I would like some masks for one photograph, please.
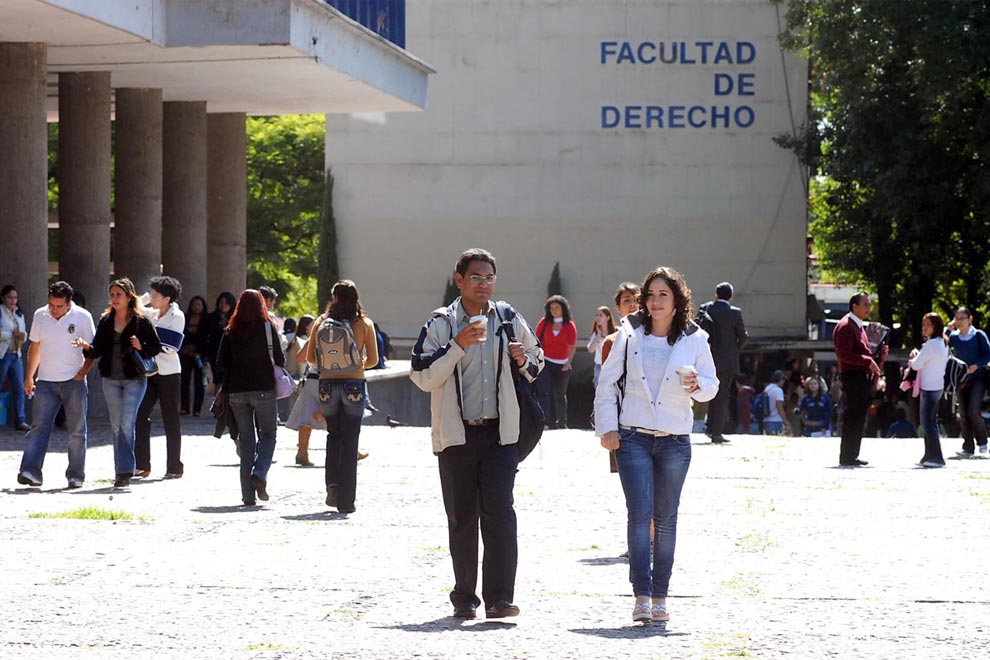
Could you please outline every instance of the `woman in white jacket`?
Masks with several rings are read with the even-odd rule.
[[[691,460],[692,401],[709,401],[716,395],[719,385],[706,333],[692,322],[691,293],[680,274],[669,267],[659,267],[648,274],[643,285],[639,311],[624,318],[601,372],[595,398],[596,433],[605,449],[614,450],[628,511],[627,532],[631,581],[636,599],[633,621],[667,621],[666,600],[674,556],[679,497]],[[652,563],[650,555],[650,519],[655,523]]]
[[[946,340],[943,335],[944,331],[944,322],[937,313],[932,312],[924,315],[922,322],[922,333],[926,340],[922,346],[921,350],[915,349],[911,352],[909,363],[911,368],[919,372],[917,376],[920,380],[920,414],[925,444],[925,452],[920,464],[926,468],[935,468],[944,467],[945,463],[941,448],[937,417],[938,403],[943,392],[945,369],[949,356]]]

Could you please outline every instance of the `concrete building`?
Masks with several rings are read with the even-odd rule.
[[[596,306],[609,303],[619,281],[640,280],[650,268],[666,263],[684,272],[697,304],[712,298],[718,281],[733,281],[752,336],[800,338],[806,336],[806,177],[793,155],[772,143],[775,136],[792,133],[806,118],[807,63],[780,52],[777,39],[781,16],[768,0],[499,0],[418,0],[407,8],[407,46],[437,66],[428,111],[414,115],[360,114],[327,116],[327,162],[334,173],[341,273],[357,282],[368,310],[394,337],[414,337],[429,310],[439,305],[457,253],[468,247],[488,247],[498,257],[498,296],[513,301],[533,323],[540,315],[553,265],[560,262],[563,286],[584,337]]]
[[[163,271],[181,278],[189,295],[242,290],[245,279],[245,115],[353,112],[407,112],[425,108],[430,66],[392,42],[321,0],[5,0],[0,5],[0,161],[0,282],[17,285],[22,308],[29,311],[45,303],[49,258],[58,263],[58,275],[86,293],[89,308],[102,310],[110,269],[131,277],[143,291],[149,278]],[[50,227],[58,230],[58,252],[49,256],[47,121],[61,124],[57,172],[61,202]],[[404,0],[381,0],[382,12],[403,8]],[[116,172],[111,172],[111,121],[116,118],[114,145]],[[111,178],[114,186],[114,209],[111,205]]]

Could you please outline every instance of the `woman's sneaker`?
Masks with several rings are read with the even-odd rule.
[[[632,614],[632,620],[638,622],[649,622],[653,620],[650,602],[637,604],[635,607]]]
[[[669,619],[669,615],[664,604],[654,604],[651,609],[652,622],[667,622]]]

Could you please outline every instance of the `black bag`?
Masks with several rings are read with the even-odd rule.
[[[132,348],[131,353],[132,361],[140,376],[147,378],[158,374],[158,365],[155,357],[145,357],[137,350]]]
[[[517,369],[513,367],[512,372],[514,386],[519,406],[519,435],[518,446],[519,461],[521,462],[534,450],[541,439],[545,423],[545,415],[536,393],[534,385],[519,374]],[[515,310],[505,302],[499,302],[495,305],[501,320],[500,347],[499,355],[502,355],[501,344],[503,336],[511,343],[516,341],[513,325],[513,321],[516,315]],[[497,382],[500,382],[502,363],[500,358],[499,363]]]

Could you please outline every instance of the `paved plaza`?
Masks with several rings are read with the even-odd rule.
[[[318,468],[294,467],[295,433],[281,427],[269,486],[272,500],[260,508],[241,508],[233,443],[211,437],[211,420],[186,418],[185,478],[164,482],[164,438],[153,438],[153,477],[119,492],[112,489],[113,463],[106,425],[94,425],[87,463],[88,481],[82,491],[64,491],[65,439],[60,435],[48,457],[42,492],[15,484],[22,435],[5,430],[0,438],[0,622],[0,657],[7,658],[691,658],[984,658],[990,648],[990,460],[950,460],[947,469],[926,471],[912,465],[922,454],[922,440],[865,440],[862,456],[872,462],[867,469],[837,469],[838,439],[734,437],[730,446],[713,446],[698,436],[682,502],[669,624],[643,626],[630,622],[632,599],[623,552],[625,511],[618,478],[608,472],[608,458],[589,431],[549,431],[541,448],[521,467],[516,485],[520,554],[516,599],[523,615],[501,623],[454,620],[446,597],[452,581],[437,469],[426,428],[365,427],[361,446],[372,454],[360,464],[357,513],[344,516],[325,507],[321,449],[311,454]],[[84,506],[133,513],[132,521],[32,518],[30,514],[67,512]],[[959,441],[946,439],[943,449],[952,456]]]

